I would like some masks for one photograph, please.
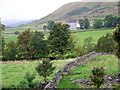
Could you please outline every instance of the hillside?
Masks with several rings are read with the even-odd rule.
[[[116,12],[118,11],[118,7],[117,2],[71,2],[73,3],[69,3],[62,6],[55,11],[48,15],[38,20],[34,21],[31,23],[29,23],[21,26],[29,26],[27,27],[32,26],[39,27],[40,25],[45,23],[50,20],[58,21],[62,21],[64,22],[69,19],[77,19],[85,16],[90,18],[90,19],[101,17],[105,17],[103,16],[110,14],[115,15],[119,14]]]
[[[22,24],[26,24],[34,21],[36,20],[28,20],[24,21],[16,20],[3,20],[5,21],[1,21],[5,24],[6,27],[14,27],[18,26]]]

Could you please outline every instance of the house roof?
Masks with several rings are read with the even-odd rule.
[[[72,23],[76,23],[76,20],[69,19],[68,21],[67,19],[67,22]]]

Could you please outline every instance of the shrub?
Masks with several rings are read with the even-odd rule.
[[[84,41],[83,49],[84,48],[86,52],[87,53],[94,51],[95,44],[93,43],[93,39],[90,35],[90,37],[87,37]]]
[[[96,51],[101,52],[113,52],[115,47],[114,38],[113,40],[113,35],[108,33],[109,34],[107,34],[104,36],[100,37],[97,43],[96,47]]]
[[[101,68],[93,68],[91,72],[90,78],[92,83],[96,86],[98,87],[96,88],[100,88],[101,85],[104,84],[104,79],[105,71],[103,67],[99,67]]]
[[[76,56],[81,56],[85,55],[87,51],[86,51],[85,47],[81,46],[76,46],[75,49],[76,52]]]
[[[19,33],[19,31],[15,31],[14,34],[18,35]]]
[[[76,51],[73,51],[66,53],[62,59],[74,58],[77,57]]]
[[[13,60],[13,61],[17,59],[17,52],[18,54],[17,49],[17,43],[14,41],[12,41],[8,43],[5,47],[3,51],[3,55],[2,60]]]
[[[37,74],[33,73],[27,72],[25,76],[23,81],[20,82],[20,88],[33,88],[38,84],[35,82],[32,81],[35,79],[35,75]]]

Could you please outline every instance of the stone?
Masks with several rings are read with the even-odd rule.
[[[112,79],[109,75],[108,80],[111,81],[112,81]]]

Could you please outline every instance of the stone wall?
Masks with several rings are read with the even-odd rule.
[[[98,53],[94,51],[90,53],[80,57],[77,57],[74,61],[70,62],[63,67],[62,69],[57,72],[52,80],[46,85],[44,89],[49,88],[57,88],[57,86],[62,78],[62,77],[64,74],[68,74],[71,72],[69,72],[71,69],[76,67],[82,65],[87,62],[91,59],[97,57],[95,56],[106,55],[110,55],[113,53]]]

